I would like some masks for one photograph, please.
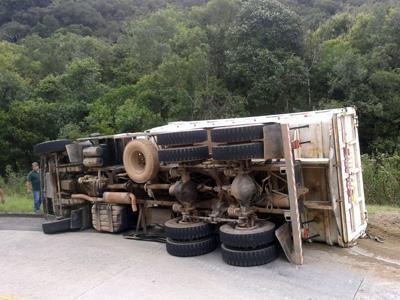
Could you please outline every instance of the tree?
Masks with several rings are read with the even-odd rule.
[[[16,42],[23,38],[30,33],[30,27],[26,25],[21,24],[17,22],[14,21],[12,22],[7,23],[0,27],[0,39],[2,39],[11,42]]]
[[[118,81],[127,84],[136,83],[142,75],[148,74],[162,63],[164,57],[171,53],[169,42],[177,32],[179,26],[182,26],[183,13],[171,8],[156,13],[150,16],[146,19],[129,24],[124,30],[124,34],[120,39],[115,49],[114,55],[118,61],[118,66],[116,72],[116,76],[118,76]]]
[[[246,109],[252,114],[265,114],[292,110],[296,107],[301,108],[298,101],[293,99],[293,91],[286,90],[289,83],[300,89],[296,92],[300,97],[305,94],[304,75],[304,66],[298,55],[303,52],[302,33],[298,16],[278,2],[271,0],[251,0],[244,3],[241,8],[238,16],[229,34],[229,47],[227,53],[229,77],[229,87],[247,98],[247,104]],[[296,69],[297,74],[292,73]],[[294,105],[293,101],[298,103]]]
[[[115,120],[118,131],[125,132],[137,132],[145,130],[155,126],[161,125],[162,121],[160,115],[155,113],[151,111],[146,107],[137,103],[134,99],[128,99],[123,105],[118,108],[116,115],[116,120]]]
[[[91,104],[89,106],[89,113],[85,120],[89,128],[89,132],[98,132],[104,134],[112,134],[118,131],[118,127],[116,124],[116,115],[120,108],[128,99],[132,99],[136,94],[136,88],[133,86],[123,86],[111,90],[102,96],[97,99]],[[122,122],[121,120],[118,122]]]
[[[28,96],[29,92],[29,82],[19,74],[16,66],[17,62],[21,59],[20,47],[7,42],[0,42],[0,108],[6,110],[12,101],[16,100],[20,100]]]
[[[11,144],[9,156],[8,164],[12,165],[13,169],[22,169],[28,167],[30,163],[34,158],[32,151],[33,145],[47,140],[56,139],[58,132],[60,112],[58,113],[55,104],[46,103],[43,101],[36,99],[35,100],[21,101],[16,101],[11,104],[8,116],[11,121],[8,127],[9,132],[13,134],[7,138],[5,142]]]
[[[300,19],[295,13],[277,1],[273,0],[250,0],[243,3],[236,21],[232,29],[231,46],[240,46],[247,45],[252,48],[256,48],[267,49],[273,52],[287,52],[295,54],[302,54],[302,42],[303,38],[301,28]]]

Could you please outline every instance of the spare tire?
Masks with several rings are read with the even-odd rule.
[[[62,140],[58,140],[48,141],[34,145],[33,150],[34,154],[38,155],[56,152],[61,152],[66,151],[66,150],[65,146],[72,143],[72,141],[67,139],[60,139]]]
[[[159,162],[157,150],[154,144],[147,140],[136,139],[128,143],[124,150],[123,155],[123,164],[128,175],[134,182],[140,183],[144,183],[150,180],[155,178],[158,173],[159,169]]]
[[[168,146],[173,145],[177,146],[178,145],[189,145],[203,142],[207,140],[207,131],[202,129],[201,130],[197,130],[178,132],[174,132],[164,133],[156,135],[157,140],[157,144],[160,145]]]
[[[168,163],[173,162],[188,162],[193,161],[204,160],[208,159],[209,155],[208,146],[195,146],[193,147],[186,147],[174,148],[162,149],[158,151],[160,160],[162,162]]]
[[[230,143],[243,142],[262,139],[263,137],[263,129],[264,125],[256,125],[250,126],[246,126],[234,127],[230,127],[216,128],[211,130],[211,138],[212,142],[219,143]]]
[[[236,144],[212,147],[212,155],[214,160],[222,161],[241,160],[245,160],[259,158],[263,158],[264,154],[263,143],[261,142],[255,142],[251,143],[241,144]]]

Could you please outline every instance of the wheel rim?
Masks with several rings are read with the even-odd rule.
[[[138,172],[140,174],[144,172],[146,165],[146,159],[144,154],[140,151],[136,151],[132,154],[131,159],[131,163],[132,167],[136,169]]]

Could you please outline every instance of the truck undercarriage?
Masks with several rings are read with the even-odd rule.
[[[83,229],[91,227],[104,232],[118,232],[132,228],[146,230],[149,224],[162,222],[165,229],[168,253],[177,256],[194,256],[210,252],[216,248],[220,240],[223,259],[230,265],[247,266],[264,264],[274,259],[279,252],[278,241],[291,263],[302,264],[302,241],[319,241],[347,247],[365,231],[366,220],[355,110],[353,108],[314,112],[260,117],[173,123],[141,133],[123,134],[108,136],[92,136],[75,141],[61,140],[46,142],[36,145],[33,151],[40,156],[42,183],[42,196],[46,214],[56,219],[43,225],[44,233],[54,233],[69,229]]]

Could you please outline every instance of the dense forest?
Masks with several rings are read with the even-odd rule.
[[[175,0],[0,0],[0,172],[4,175],[5,170],[26,170],[33,158],[32,145],[43,141],[60,138],[74,138],[96,132],[105,134],[138,131],[174,120],[187,120],[280,113],[346,106],[356,106],[359,114],[362,152],[375,155],[379,153],[396,154],[400,148],[400,1],[346,0]]]

